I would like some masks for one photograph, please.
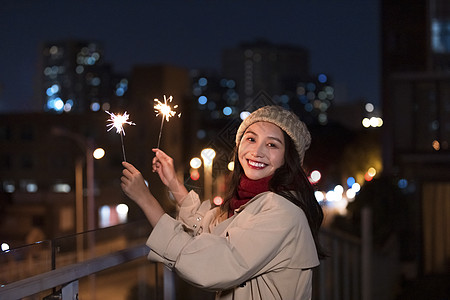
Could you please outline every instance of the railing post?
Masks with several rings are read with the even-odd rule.
[[[372,270],[372,224],[371,209],[368,207],[363,207],[361,212],[362,216],[361,221],[362,222],[361,226],[362,234],[361,233],[362,241],[362,272],[361,276],[362,280],[361,284],[362,288],[361,295],[362,293],[362,300],[371,300],[371,282],[372,278],[371,274]]]
[[[62,288],[61,296],[61,300],[78,300],[78,296],[79,284],[78,280],[77,280],[69,283]]]
[[[174,273],[170,270],[164,266],[163,271],[163,294],[164,292],[163,299],[166,300],[174,300],[176,299],[175,286],[175,282]]]

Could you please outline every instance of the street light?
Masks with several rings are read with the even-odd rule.
[[[62,136],[67,137],[77,142],[78,145],[85,154],[86,164],[86,173],[87,195],[87,230],[91,230],[95,229],[95,210],[94,187],[94,142],[92,138],[86,137],[72,132],[64,128],[54,127],[56,128],[52,128],[52,134],[56,136]],[[82,160],[77,160],[75,168],[76,178],[75,182],[76,188],[75,187],[76,197],[76,232],[79,233],[83,231],[83,219],[84,213],[83,204],[82,181]],[[102,155],[100,155],[100,159],[104,154],[104,150]]]
[[[205,200],[207,199],[211,200],[212,196],[212,167],[214,158],[216,154],[214,150],[211,148],[206,148],[201,151],[201,156],[203,160],[204,168],[204,194]]]

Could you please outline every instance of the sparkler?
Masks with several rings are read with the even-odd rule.
[[[110,115],[110,119],[107,120],[107,122],[112,122],[106,126],[109,127],[107,131],[114,129],[112,128],[116,128],[116,133],[120,134],[121,140],[122,149],[123,157],[124,161],[126,161],[125,149],[124,147],[123,136],[125,136],[125,132],[122,125],[126,124],[133,125],[137,125],[129,120],[128,122],[129,116],[125,111],[123,115],[118,114],[116,115],[113,113],[108,112],[110,111],[104,111]]]
[[[176,113],[176,111],[172,110],[171,106],[167,104],[171,102],[172,102],[173,98],[171,95],[167,100],[165,94],[164,96],[164,103],[163,103],[157,99],[153,99],[156,103],[154,107],[156,114],[157,112],[156,116],[162,115],[162,119],[161,124],[158,141],[158,144],[157,149],[158,147],[159,149],[162,132],[164,121],[165,118],[168,123],[170,117],[173,117]],[[176,105],[172,107],[175,109],[179,106],[177,105]],[[181,112],[178,116],[179,117],[181,116]]]

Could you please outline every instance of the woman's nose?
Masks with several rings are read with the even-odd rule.
[[[251,154],[255,157],[263,157],[264,155],[264,148],[262,143],[255,143],[251,152]]]

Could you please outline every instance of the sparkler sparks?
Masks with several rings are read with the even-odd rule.
[[[105,111],[106,113],[110,115],[110,119],[107,120],[107,122],[112,122],[109,124],[107,124],[108,130],[106,131],[109,131],[116,127],[116,133],[120,134],[122,147],[123,157],[124,161],[126,161],[126,158],[124,145],[123,140],[123,136],[125,136],[125,132],[123,128],[124,123],[125,124],[132,125],[137,125],[129,120],[128,122],[129,116],[125,111],[123,115],[118,114],[116,115],[113,113],[108,112],[110,111]]]
[[[162,132],[163,124],[164,124],[164,120],[165,118],[168,123],[170,117],[173,117],[176,113],[168,103],[172,102],[173,98],[171,95],[168,100],[164,94],[164,103],[163,103],[157,99],[153,99],[156,103],[154,107],[156,114],[157,112],[156,116],[162,115],[162,118],[160,130],[158,141],[158,144],[157,149],[158,147],[159,149]],[[172,107],[175,109],[179,106],[177,105],[176,105]],[[182,116],[179,112],[178,117]]]
[[[112,128],[116,128],[116,133],[125,135],[125,132],[123,128],[123,124],[136,125],[136,124],[130,121],[128,121],[129,117],[129,113],[128,115],[125,111],[123,115],[118,114],[116,115],[113,113],[108,112],[110,111],[104,111],[107,113],[112,117],[106,121],[111,122],[111,123],[107,125],[109,127],[107,131],[114,129]]]

